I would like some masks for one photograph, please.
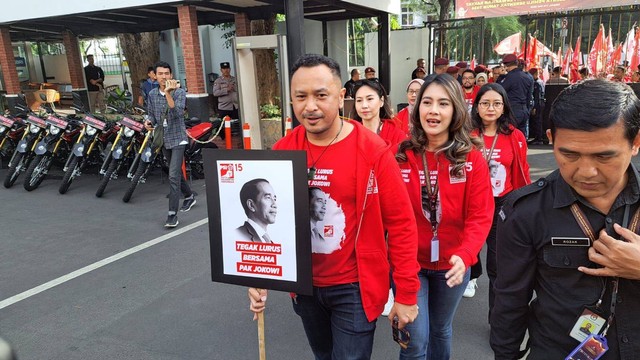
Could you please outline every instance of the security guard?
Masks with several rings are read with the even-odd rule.
[[[511,193],[501,211],[497,232],[497,258],[498,272],[495,284],[495,305],[491,315],[491,343],[496,359],[519,359],[523,354],[520,349],[526,330],[529,330],[529,359],[564,359],[571,354],[572,358],[596,358],[592,351],[604,353],[601,359],[637,359],[640,352],[640,245],[640,236],[636,235],[640,227],[640,176],[631,161],[640,146],[640,101],[629,86],[603,80],[589,80],[567,87],[557,98],[550,113],[552,127],[546,134],[553,140],[554,154],[559,168],[546,178]],[[582,357],[586,351],[592,357]],[[537,297],[531,301],[534,290]]]
[[[504,88],[508,95],[509,100],[516,123],[516,127],[524,133],[526,139],[528,137],[528,123],[530,114],[530,110],[533,98],[533,78],[530,74],[526,73],[519,67],[517,58],[514,54],[509,54],[504,56],[502,63],[506,66],[507,73],[500,83]]]
[[[222,75],[215,80],[213,87],[213,95],[218,97],[218,114],[220,118],[228,115],[232,119],[238,119],[238,98],[236,78],[230,75],[230,62],[222,62],[220,65]]]

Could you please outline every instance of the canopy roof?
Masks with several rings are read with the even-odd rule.
[[[62,33],[67,29],[79,37],[93,37],[112,36],[119,33],[136,33],[166,30],[179,27],[177,8],[182,5],[192,5],[196,7],[199,25],[233,22],[235,13],[246,13],[250,19],[264,19],[275,13],[285,13],[284,0],[198,0],[177,1],[145,0],[78,1],[76,0],[52,1],[48,5],[41,0],[22,0],[4,9],[0,17],[0,26],[9,26],[12,41],[58,41],[62,39]],[[399,10],[399,0],[304,0],[304,18],[315,20],[328,21],[377,16],[386,12],[394,12]],[[24,11],[30,7],[35,11]]]

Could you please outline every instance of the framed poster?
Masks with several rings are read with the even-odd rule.
[[[309,202],[307,180],[306,153],[302,151],[240,150],[226,150],[204,149],[205,179],[207,195],[212,276],[212,281],[312,295],[312,284]]]

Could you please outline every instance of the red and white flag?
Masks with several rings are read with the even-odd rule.
[[[495,46],[494,45],[494,50],[497,54],[501,55],[510,54],[516,54],[520,53],[521,49],[521,33],[519,32],[505,38],[501,41]]]
[[[591,73],[596,77],[605,71],[607,55],[607,45],[605,42],[604,28],[603,24],[600,24],[600,29],[593,43],[591,50],[589,54],[589,64]]]

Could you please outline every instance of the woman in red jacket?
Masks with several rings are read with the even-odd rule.
[[[491,226],[494,209],[488,166],[478,148],[481,144],[478,138],[470,138],[471,122],[460,84],[447,73],[426,78],[418,94],[418,102],[411,117],[411,139],[401,143],[397,156],[418,226],[419,243],[418,260],[421,266],[419,277],[421,285],[418,295],[419,314],[414,323],[407,325],[411,338],[408,348],[401,350],[400,359],[429,359],[449,359],[452,334],[452,323],[454,315],[469,278],[469,267],[475,263]]]
[[[507,93],[501,85],[494,83],[484,84],[478,93],[473,106],[471,114],[475,129],[472,134],[480,138],[484,143],[483,155],[490,169],[492,191],[494,197],[496,210],[490,232],[486,240],[487,248],[486,268],[489,279],[489,315],[493,306],[494,299],[493,284],[496,277],[496,219],[504,198],[508,193],[530,183],[529,166],[527,160],[527,143],[524,134],[513,126],[514,121]],[[480,261],[474,267],[480,266],[475,277],[473,268],[471,276],[473,282],[482,272]],[[475,293],[475,284],[469,283],[473,286]]]
[[[399,111],[397,115],[393,119],[397,126],[409,136],[410,136],[410,131],[409,118],[414,108],[416,103],[417,95],[424,81],[423,79],[413,79],[408,83],[407,88],[407,96],[408,106]]]
[[[389,145],[395,154],[398,144],[407,138],[406,134],[398,128],[394,122],[390,120],[393,114],[389,104],[389,100],[385,90],[380,82],[376,80],[358,80],[354,88],[355,107],[356,111],[355,120],[360,121],[368,129],[377,134]]]

